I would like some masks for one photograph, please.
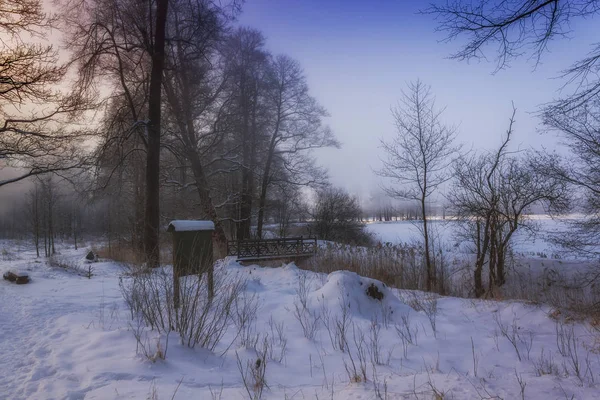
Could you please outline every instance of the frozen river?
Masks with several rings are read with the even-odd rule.
[[[565,225],[564,221],[558,220],[554,220],[548,217],[536,216],[531,220],[538,228],[535,233],[528,230],[523,229],[514,236],[513,245],[516,252],[526,255],[533,255],[544,254],[550,257],[554,254],[561,254],[561,249],[551,244],[548,239],[548,234],[564,229]],[[367,224],[367,230],[375,235],[377,239],[383,242],[400,243],[411,242],[418,239],[420,234],[418,229],[422,226],[419,221],[399,221],[395,222],[373,222]],[[458,222],[449,220],[432,220],[430,225],[443,241],[445,249],[456,249],[459,241],[460,226]]]

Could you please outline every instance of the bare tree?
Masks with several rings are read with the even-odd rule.
[[[466,235],[475,246],[474,288],[476,297],[480,297],[485,293],[482,274],[484,265],[488,264],[488,295],[492,295],[495,288],[504,285],[506,277],[506,258],[514,233],[521,228],[527,226],[526,212],[533,206],[537,204],[549,206],[564,199],[566,185],[559,179],[546,175],[537,168],[538,159],[531,153],[516,155],[508,151],[508,144],[513,134],[516,110],[513,110],[508,129],[502,143],[496,151],[489,153],[465,155],[456,160],[453,167],[455,182],[448,196],[454,212],[466,229]]]
[[[366,241],[368,242],[368,235],[363,233],[363,224],[359,221],[362,211],[357,198],[351,195],[341,188],[330,187],[318,191],[312,215],[313,222],[310,226],[311,230],[316,234],[319,239],[326,240],[337,241],[345,243],[362,244]]]
[[[160,162],[161,128],[161,104],[163,73],[165,61],[165,40],[166,24],[169,0],[155,0],[156,4],[154,29],[149,39],[153,42],[151,49],[151,66],[148,105],[147,138],[145,216],[144,242],[147,266],[153,268],[159,266],[159,262],[160,200],[159,194],[160,188]]]
[[[94,154],[95,164],[93,179],[89,179],[93,186],[85,189],[93,194],[96,202],[103,200],[114,204],[108,211],[107,220],[110,224],[111,229],[110,233],[118,232],[119,248],[122,244],[122,239],[129,237],[129,242],[136,255],[144,255],[144,221],[145,189],[145,166],[146,150],[144,138],[131,131],[131,117],[129,109],[125,106],[126,102],[120,96],[112,100],[103,116],[103,123],[99,130],[99,143]],[[113,200],[118,197],[118,202]]]
[[[570,224],[572,228],[568,235],[562,234],[555,237],[556,241],[568,250],[587,256],[595,257],[599,255],[596,246],[600,237],[600,171],[598,167],[600,160],[600,102],[597,98],[571,111],[546,112],[543,116],[545,125],[562,136],[564,145],[570,150],[571,156],[566,158],[556,154],[538,154],[539,161],[536,166],[541,173],[561,179],[571,187],[574,199],[557,211],[563,213],[575,210],[584,212],[588,218],[581,220],[573,220]]]
[[[475,58],[484,58],[486,46],[496,46],[497,69],[505,68],[512,59],[530,51],[538,62],[552,40],[557,37],[564,37],[570,30],[569,23],[574,18],[588,18],[596,15],[600,10],[600,6],[596,0],[508,0],[482,1],[446,0],[439,5],[433,4],[422,12],[429,14],[433,14],[439,22],[438,30],[447,33],[447,40],[453,40],[460,36],[467,36],[466,44],[451,57],[461,60],[467,60]]]
[[[231,115],[230,122],[237,152],[237,160],[233,161],[239,169],[239,181],[236,205],[237,214],[234,218],[236,225],[236,238],[245,239],[251,237],[251,224],[255,205],[254,201],[257,188],[256,181],[259,163],[259,153],[266,139],[265,130],[269,115],[268,111],[265,106],[268,86],[265,79],[268,69],[269,54],[265,48],[265,39],[261,32],[254,29],[244,28],[239,28],[230,35],[225,49],[226,67],[230,74],[228,89],[231,101],[228,113]]]
[[[120,90],[117,95],[126,99],[124,103],[131,115],[131,127],[127,130],[127,134],[137,133],[142,139],[146,152],[145,187],[144,244],[147,267],[156,267],[159,263],[159,192],[162,82],[165,59],[165,34],[169,0],[150,0],[139,2],[111,2],[103,0],[63,0],[65,15],[64,24],[69,36],[68,43],[74,53],[72,62],[78,66],[79,78],[76,85],[81,94],[96,90],[94,85],[103,78],[110,78]],[[141,103],[135,101],[140,97],[144,98]]]
[[[427,281],[426,286],[427,290],[433,290],[437,284],[435,267],[430,248],[431,244],[431,233],[428,225],[427,202],[438,187],[449,179],[449,168],[453,156],[460,150],[454,143],[456,132],[454,128],[443,124],[441,117],[443,110],[437,109],[430,87],[418,81],[408,85],[408,91],[402,93],[400,104],[392,110],[397,132],[396,138],[388,142],[381,140],[381,146],[387,156],[383,161],[383,168],[377,172],[379,176],[392,180],[393,184],[385,188],[386,194],[399,199],[417,201],[420,207],[421,229],[425,252],[426,277]]]
[[[225,23],[236,15],[203,1],[190,2],[173,1],[169,29],[170,35],[178,39],[168,44],[168,66],[165,76],[165,91],[169,114],[170,136],[174,139],[170,150],[177,152],[189,163],[200,202],[200,207],[205,217],[213,221],[215,225],[214,235],[218,252],[222,258],[226,255],[227,238],[212,197],[205,160],[218,159],[219,155],[214,154],[224,138],[225,132],[222,121],[222,116],[229,100],[223,93],[229,76],[223,69],[218,49],[222,42],[225,31]]]
[[[41,0],[4,0],[0,9],[0,92],[0,158],[5,166],[16,168],[17,173],[8,178],[0,179],[0,186],[19,181],[32,176],[79,167],[82,163],[81,157],[76,157],[75,139],[81,136],[83,131],[72,124],[87,106],[82,97],[69,93],[60,87],[67,70],[65,65],[59,62],[58,52],[53,46],[44,44],[44,37],[55,20],[43,12]]]
[[[55,211],[58,200],[61,195],[56,185],[56,181],[52,179],[52,176],[47,176],[38,180],[41,188],[41,200],[44,231],[44,237],[45,257],[53,256],[56,252],[55,245]]]
[[[37,182],[27,195],[27,209],[28,213],[31,232],[33,234],[36,251],[36,256],[39,257],[40,255],[39,251],[40,233],[41,222],[40,213],[40,193],[39,186]]]
[[[497,181],[501,174],[497,171],[501,168],[501,162],[506,155],[507,147],[512,133],[515,109],[513,113],[505,138],[497,152],[480,156],[461,156],[454,164],[454,174],[456,182],[448,196],[456,215],[465,223],[468,234],[475,245],[476,251],[474,274],[475,297],[480,297],[484,293],[482,277],[483,269],[488,256],[489,248],[498,229],[499,188]],[[494,251],[492,249],[492,257],[495,263]]]
[[[496,56],[498,69],[508,66],[512,59],[530,53],[538,63],[552,40],[565,36],[570,30],[570,23],[577,19],[588,19],[597,17],[600,12],[600,2],[593,0],[553,0],[463,1],[459,0],[431,6],[423,12],[435,15],[439,22],[438,29],[447,33],[448,40],[464,37],[468,41],[452,57],[462,60],[485,57],[487,46],[497,46],[492,51]],[[595,243],[600,235],[600,225],[596,216],[600,206],[596,200],[600,188],[595,183],[597,166],[600,160],[595,132],[600,104],[597,99],[600,92],[600,46],[596,43],[585,57],[573,62],[559,73],[564,83],[560,98],[543,106],[541,112],[545,127],[562,135],[566,144],[572,151],[568,160],[556,154],[538,154],[538,170],[573,185],[574,191],[581,193],[585,196],[583,208],[589,215],[588,220],[576,225],[572,235],[562,236],[562,241],[568,248],[590,254],[590,243]]]
[[[314,148],[331,147],[340,147],[338,143],[330,129],[322,124],[322,119],[327,116],[326,110],[309,94],[305,76],[298,62],[285,55],[279,55],[270,62],[269,77],[270,91],[268,95],[268,106],[274,111],[269,129],[265,164],[263,168],[258,207],[257,236],[262,238],[262,233],[268,189],[276,179],[273,169],[274,163],[278,160],[281,168],[289,172],[283,175],[288,178],[288,182],[298,185],[305,185],[322,183],[326,180],[326,175],[323,170],[314,167],[311,158],[301,156]]]
[[[285,182],[281,182],[274,185],[272,192],[272,197],[268,205],[268,209],[274,222],[278,224],[278,229],[276,233],[281,237],[285,237],[290,233],[290,229],[293,221],[305,221],[308,215],[308,206],[304,200],[304,197],[300,186],[289,184]]]
[[[277,63],[266,50],[262,33],[248,28],[232,29],[230,23],[239,10],[239,1],[217,3],[206,0],[181,1],[169,0],[169,10],[166,22],[165,65],[163,76],[161,155],[161,206],[164,218],[174,215],[212,219],[215,223],[216,248],[223,254],[226,244],[226,232],[240,239],[251,236],[251,224],[260,212],[262,222],[274,204],[271,191],[279,185],[307,185],[325,181],[325,171],[317,166],[310,153],[310,149],[333,143],[331,133],[320,121],[325,112],[308,93],[301,70],[296,62],[283,63],[286,67],[279,76],[272,67]],[[148,126],[150,82],[153,49],[151,37],[154,27],[154,2],[112,2],[108,0],[62,0],[73,6],[69,21],[71,45],[79,74],[78,86],[106,100],[100,145],[97,154],[97,180],[105,190],[126,197],[127,204],[111,207],[110,229],[118,238],[127,237],[126,227],[130,218],[138,220],[138,205],[146,200],[149,188],[138,176],[146,170],[139,162],[139,157],[148,155]],[[108,81],[109,95],[96,89]],[[126,209],[135,206],[135,216]]]
[[[597,17],[600,12],[600,3],[594,0],[511,0],[479,1],[447,0],[444,5],[432,5],[422,12],[434,15],[438,21],[438,30],[445,32],[448,41],[466,36],[466,43],[452,57],[459,60],[465,60],[485,58],[488,46],[496,47],[492,52],[496,54],[497,70],[507,67],[512,60],[530,52],[537,65],[552,40],[566,36],[570,32],[571,20]],[[593,49],[582,59],[576,61],[559,73],[564,80],[564,90],[565,96],[544,106],[542,111],[547,114],[571,111],[592,101],[600,94],[600,82],[598,78],[600,70],[600,45],[594,44]]]

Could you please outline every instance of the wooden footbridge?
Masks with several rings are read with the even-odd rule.
[[[317,239],[313,237],[293,237],[291,238],[265,239],[257,240],[236,240],[228,241],[227,248],[227,255],[236,257],[238,261],[253,261],[277,259],[296,259],[309,257],[314,255],[317,250]]]

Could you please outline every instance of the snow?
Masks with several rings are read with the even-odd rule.
[[[15,277],[28,277],[28,273],[19,270],[10,269],[6,272],[12,273]]]
[[[230,259],[216,267],[247,281],[243,296],[256,298],[260,306],[255,325],[256,333],[271,333],[270,321],[282,325],[287,341],[287,351],[281,362],[268,361],[264,399],[377,399],[376,388],[389,399],[433,399],[436,391],[454,399],[521,398],[520,378],[526,383],[525,398],[535,400],[564,398],[597,399],[598,391],[591,378],[600,379],[599,344],[587,321],[570,321],[564,329],[573,329],[583,378],[576,378],[568,357],[562,357],[557,348],[556,323],[550,307],[513,301],[492,301],[436,297],[420,292],[397,290],[347,271],[338,271],[327,275],[304,271],[291,264],[275,268],[240,265]],[[241,346],[233,326],[213,352],[200,348],[190,349],[180,344],[175,334],[171,334],[165,360],[150,361],[137,353],[130,315],[119,289],[119,282],[129,279],[118,264],[102,260],[94,265],[94,276],[90,279],[64,269],[50,267],[44,258],[36,258],[32,249],[6,242],[4,246],[12,256],[0,260],[0,273],[14,268],[26,271],[33,279],[30,285],[15,285],[0,281],[0,399],[148,399],[155,391],[157,399],[184,399],[248,399],[236,361],[256,360],[256,350]],[[374,326],[378,329],[382,365],[367,361],[368,382],[351,382],[345,368],[351,364],[349,354],[333,347],[324,321],[342,317],[346,306],[352,326],[348,335],[350,353],[358,364],[356,340],[362,335],[369,349]],[[294,314],[303,284],[306,290],[308,310],[319,319],[312,341],[306,338]],[[405,320],[416,333],[415,343],[408,346],[406,357],[397,330]],[[79,264],[88,249],[76,250],[61,245],[59,257]],[[510,342],[499,333],[500,326],[513,327],[523,341],[517,343],[521,361]],[[538,376],[538,365],[542,356],[551,356],[558,369],[556,373]],[[384,296],[381,302],[367,295],[365,291],[372,283]],[[437,309],[432,323],[431,316],[432,305]]]
[[[558,256],[561,252],[549,242],[548,238],[550,234],[561,231],[565,228],[565,220],[559,220],[540,215],[531,217],[529,223],[534,224],[539,228],[539,232],[533,236],[530,231],[523,229],[516,232],[512,239],[514,251],[527,256]],[[366,225],[367,232],[372,232],[379,241],[397,244],[402,243],[412,243],[420,238],[420,221],[392,221],[390,222],[373,222]],[[449,220],[431,220],[429,225],[433,235],[441,239],[447,250],[465,252],[464,246],[456,246],[459,240],[457,236],[461,228],[457,221]]]
[[[172,220],[169,225],[169,229],[173,228],[174,231],[198,231],[215,230],[214,221],[200,220]]]
[[[362,277],[353,272],[345,271],[335,271],[327,276],[326,283],[320,288],[311,293],[311,298],[317,301],[322,301],[330,309],[339,309],[339,304],[343,299],[343,303],[348,306],[350,313],[354,316],[368,320],[375,317],[379,321],[389,316],[389,311],[393,311],[392,318],[395,319],[401,315],[405,315],[410,313],[410,307],[402,303],[388,287],[382,283],[373,279]],[[372,297],[367,296],[366,290],[370,285],[374,285],[383,296],[381,301],[374,300]]]

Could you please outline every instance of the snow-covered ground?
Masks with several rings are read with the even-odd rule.
[[[266,365],[264,399],[492,399],[596,399],[599,392],[594,382],[600,382],[600,344],[587,322],[556,323],[562,318],[544,305],[451,298],[430,298],[422,293],[389,289],[374,281],[346,272],[324,275],[300,270],[292,264],[276,268],[244,266],[229,261],[218,268],[247,282],[243,295],[259,304],[254,334],[269,335],[274,350]],[[14,243],[0,244],[0,272],[16,267],[28,271],[33,281],[28,285],[17,285],[0,280],[0,399],[250,399],[237,364],[255,366],[257,350],[243,347],[232,325],[213,352],[200,348],[190,349],[180,344],[175,334],[170,335],[168,346],[161,337],[167,359],[153,362],[138,354],[127,308],[118,287],[124,269],[112,262],[103,260],[94,264],[94,276],[90,279],[67,270],[50,267],[44,259],[36,259],[32,250],[17,249]],[[60,249],[62,262],[83,265],[84,250],[77,251],[65,247]],[[336,344],[334,326],[341,323],[346,314],[346,348],[342,352]],[[294,315],[297,306],[308,322],[314,321],[306,336]],[[380,301],[365,294],[372,283],[385,296]],[[306,312],[301,303],[304,283],[306,288]],[[355,363],[357,377],[365,375],[367,379],[351,379]],[[327,324],[334,334],[331,340]]]
[[[528,230],[518,230],[512,239],[514,251],[523,255],[536,257],[541,254],[550,257],[556,256],[562,258],[561,251],[549,242],[548,235],[566,229],[565,220],[559,220],[544,216],[534,216],[531,220],[537,227],[535,234]],[[366,225],[367,231],[373,233],[377,239],[383,242],[398,243],[410,243],[419,237],[420,221],[393,221],[391,222],[373,222]],[[458,242],[459,223],[451,220],[441,220],[437,219],[431,221],[430,225],[448,249],[456,249],[454,245]]]

